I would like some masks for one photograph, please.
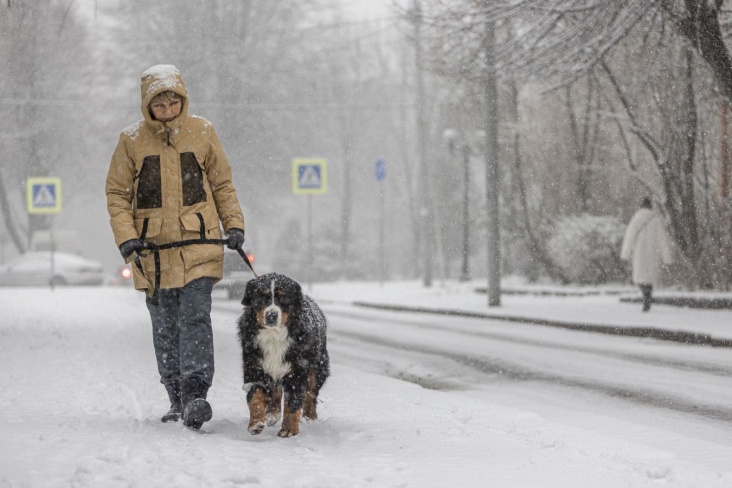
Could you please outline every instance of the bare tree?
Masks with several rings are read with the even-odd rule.
[[[87,55],[84,42],[85,32],[75,20],[72,2],[53,1],[43,6],[29,0],[19,0],[0,6],[0,58],[5,60],[0,79],[0,87],[4,95],[0,102],[0,130],[4,156],[0,162],[0,212],[11,241],[18,252],[24,252],[34,231],[48,228],[51,220],[46,216],[25,216],[25,193],[12,189],[25,188],[25,180],[31,176],[68,176],[64,182],[70,190],[85,181],[85,173],[82,162],[86,154],[83,142],[85,135],[74,121],[88,113],[85,107],[75,110],[68,109],[77,102],[81,104],[86,89],[82,80],[89,76],[89,70],[81,62]],[[66,203],[74,192],[70,191],[65,198]]]
[[[561,269],[552,259],[548,251],[540,229],[544,223],[541,214],[532,217],[531,206],[523,157],[520,124],[519,91],[515,83],[511,83],[509,89],[509,112],[513,120],[513,142],[509,168],[511,191],[506,193],[512,195],[507,206],[510,217],[511,227],[514,227],[518,235],[513,237],[523,241],[531,261],[540,265],[544,272],[553,278],[563,283],[568,283],[569,279]],[[535,206],[542,208],[541,202]]]
[[[654,91],[656,95],[654,100],[664,128],[662,135],[655,135],[647,125],[641,123],[634,107],[617,77],[604,62],[602,66],[629,120],[629,130],[633,133],[652,156],[661,179],[663,194],[662,203],[669,215],[669,219],[674,236],[685,256],[695,264],[700,257],[701,247],[698,230],[694,177],[697,136],[697,121],[695,97],[693,85],[693,60],[689,49],[683,49],[680,58],[682,70],[678,73],[673,73],[673,79],[683,80],[680,89],[666,93],[661,92],[673,90],[673,86],[656,86]]]
[[[582,213],[588,212],[591,198],[590,191],[592,165],[594,161],[600,122],[598,115],[599,104],[598,87],[593,78],[589,76],[585,88],[585,99],[583,104],[577,109],[571,86],[565,87],[564,99],[568,116],[572,146],[571,151],[577,171],[576,184],[578,204],[578,211]]]
[[[695,77],[712,75],[720,95],[732,101],[732,63],[725,39],[730,12],[722,8],[723,0],[620,0],[609,2],[582,0],[464,0],[456,2],[432,2],[426,10],[434,42],[434,69],[460,79],[478,83],[484,66],[484,26],[493,21],[514,26],[500,39],[496,55],[497,64],[504,74],[522,82],[531,82],[545,93],[564,87],[574,147],[573,158],[579,170],[577,188],[581,207],[586,208],[587,163],[594,157],[599,126],[586,117],[597,113],[601,99],[608,100],[606,90],[610,88],[626,115],[620,135],[625,147],[631,147],[624,130],[632,134],[652,158],[660,182],[659,199],[668,214],[672,232],[684,256],[697,264],[702,253],[695,188],[695,181],[698,139],[697,88],[710,86],[695,84]],[[591,84],[597,67],[606,74],[611,84],[597,85],[597,96],[585,100],[585,126],[576,117],[578,106],[571,95],[578,81],[585,79]],[[634,61],[639,64],[629,70],[654,81],[649,87],[651,91],[631,90],[622,75]],[[612,56],[629,36],[645,52],[643,56],[613,61]],[[638,96],[652,99],[654,113],[640,113]],[[651,190],[658,186],[645,175],[631,167],[639,182]],[[700,60],[707,70],[695,69],[695,59]],[[672,49],[663,49],[666,42]],[[670,80],[683,82],[675,85]]]
[[[723,94],[732,101],[732,59],[724,37],[722,26],[730,12],[722,9],[723,0],[618,0],[603,2],[591,0],[463,0],[456,2],[434,1],[428,15],[434,27],[442,32],[441,50],[453,71],[469,75],[480,58],[480,47],[482,43],[482,27],[487,21],[513,21],[521,33],[497,49],[497,65],[523,79],[529,78],[536,82],[546,91],[572,83],[588,73],[629,34],[642,19],[662,29],[667,22],[682,36],[687,39],[712,71]]]

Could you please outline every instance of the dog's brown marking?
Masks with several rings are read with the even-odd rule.
[[[256,311],[256,321],[259,328],[265,328],[265,324],[264,319],[265,309],[261,309]]]
[[[289,437],[298,435],[299,431],[299,426],[301,414],[301,409],[294,411],[288,406],[289,394],[284,394],[284,412],[282,424],[280,431],[276,434],[280,437]]]
[[[280,437],[289,437],[298,435],[299,431],[299,426],[301,414],[301,410],[292,411],[289,406],[285,405],[282,426],[280,430],[276,435]]]
[[[308,420],[317,420],[317,414],[316,407],[317,399],[315,391],[316,383],[315,371],[309,373],[307,389],[305,395],[303,409],[303,417]]]
[[[262,329],[267,328],[265,325],[265,318],[264,320],[265,313],[265,309],[261,309],[256,311],[256,321],[259,328]],[[289,316],[284,310],[281,314],[281,324],[286,327],[288,324]]]
[[[273,388],[267,401],[266,414],[266,424],[269,426],[276,424],[281,417],[282,405],[282,386],[278,386]]]
[[[261,433],[265,426],[265,417],[267,396],[265,392],[262,388],[257,388],[248,404],[249,407],[250,417],[248,428],[249,432],[254,435]]]

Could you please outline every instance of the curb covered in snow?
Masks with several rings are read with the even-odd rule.
[[[726,298],[706,298],[679,296],[653,296],[653,304],[668,305],[689,308],[695,308],[711,310],[715,310],[732,309],[732,299]],[[619,302],[630,303],[641,303],[642,298],[626,297],[621,297]]]
[[[501,295],[526,295],[560,297],[618,296],[620,302],[629,303],[641,303],[642,298],[633,296],[622,296],[625,295],[638,295],[637,289],[621,288],[595,289],[574,289],[566,290],[551,288],[535,288],[531,289],[509,288],[501,288]],[[678,307],[714,310],[725,309],[732,309],[732,297],[724,296],[717,296],[667,295],[663,292],[654,294],[653,303]],[[480,294],[487,294],[486,287],[476,287],[474,291]]]
[[[528,317],[511,316],[451,309],[441,309],[411,306],[383,304],[355,301],[351,305],[368,308],[417,313],[425,313],[472,318],[480,318],[516,322],[524,324],[549,326],[559,328],[612,335],[650,338],[660,340],[715,347],[732,348],[732,340],[715,338],[707,334],[693,333],[679,330],[675,331],[643,326],[620,326],[577,323]]]

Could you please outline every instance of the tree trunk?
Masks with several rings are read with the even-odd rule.
[[[710,68],[723,96],[732,102],[732,59],[722,36],[719,20],[719,12],[723,0],[685,0],[685,16],[672,15],[673,21],[680,33],[687,38]],[[667,12],[671,13],[673,9],[672,3],[667,0],[661,4]]]
[[[572,137],[572,152],[577,173],[576,184],[578,203],[577,208],[580,214],[589,212],[591,196],[590,188],[591,178],[591,168],[595,155],[594,149],[599,129],[599,118],[592,115],[597,111],[593,105],[596,92],[596,87],[592,77],[588,79],[587,86],[587,93],[585,103],[581,110],[581,122],[577,117],[572,99],[571,89],[569,85],[565,90],[565,102],[569,120],[570,130]]]
[[[692,52],[687,48],[685,55],[686,66],[685,75],[684,105],[679,114],[677,131],[681,134],[677,142],[682,146],[676,151],[680,158],[678,175],[665,174],[672,193],[669,197],[669,205],[677,207],[676,212],[678,217],[673,226],[678,241],[686,257],[690,259],[692,263],[697,263],[701,253],[701,248],[699,237],[694,187],[694,166],[696,154],[696,144],[698,125],[693,83]]]
[[[27,245],[18,233],[17,227],[13,220],[13,215],[9,200],[5,189],[6,187],[3,177],[3,171],[0,171],[0,211],[2,214],[6,230],[10,237],[10,239],[19,253],[23,253],[26,251]]]

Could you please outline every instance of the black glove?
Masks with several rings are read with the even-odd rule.
[[[145,249],[144,245],[140,239],[135,238],[129,240],[122,243],[119,247],[120,252],[123,258],[126,260],[135,252],[141,253],[140,252]]]
[[[228,241],[227,248],[234,250],[242,246],[245,242],[245,238],[244,231],[240,229],[236,228],[228,229]]]

